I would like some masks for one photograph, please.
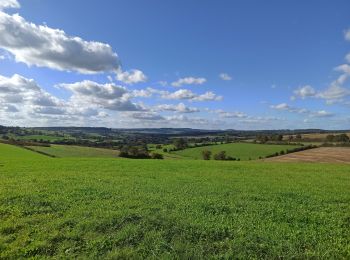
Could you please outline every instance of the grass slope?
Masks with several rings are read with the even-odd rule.
[[[1,164],[4,160],[13,159],[17,160],[32,159],[41,159],[46,156],[27,150],[23,148],[11,145],[0,143],[0,162]]]
[[[70,158],[50,159],[43,160],[4,161],[0,170],[0,258],[103,258],[210,258],[214,257],[259,258],[345,258],[350,258],[350,166],[338,165],[260,163],[254,162],[229,162],[182,160],[119,160],[95,158],[85,159]]]
[[[34,150],[39,151],[58,157],[95,157],[110,158],[114,158],[118,156],[118,151],[115,150],[99,148],[87,147],[68,145],[51,145],[50,147],[32,146],[29,147]]]
[[[191,148],[174,152],[173,153],[180,156],[193,159],[202,159],[202,151],[207,150],[212,151],[212,156],[217,153],[221,151],[226,151],[227,156],[237,157],[243,160],[249,160],[249,158],[253,160],[259,158],[259,156],[264,157],[275,153],[284,150],[296,148],[298,146],[292,145],[274,145],[262,144],[240,143],[230,143],[228,144],[224,144],[201,147]]]

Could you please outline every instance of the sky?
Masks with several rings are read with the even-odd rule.
[[[0,125],[19,126],[100,126],[116,128],[163,127],[185,127],[207,129],[299,129],[312,128],[335,129],[350,129],[350,0],[314,0],[306,1],[210,0],[178,1],[162,0],[74,0],[0,0]]]

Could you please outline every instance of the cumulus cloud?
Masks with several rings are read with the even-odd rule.
[[[184,103],[180,103],[176,105],[170,104],[162,104],[155,107],[156,110],[161,111],[172,111],[182,113],[192,113],[199,112],[201,111],[197,108],[193,107],[187,107]]]
[[[197,94],[187,89],[180,89],[174,92],[165,91],[152,88],[148,88],[144,90],[138,90],[134,91],[135,95],[138,96],[149,97],[153,95],[154,94],[159,95],[161,99],[178,100],[199,101],[219,101],[223,99],[223,97],[216,94],[210,91],[208,91],[202,94]]]
[[[350,41],[350,29],[349,29],[344,32],[344,36],[346,40]]]
[[[150,112],[138,112],[136,113],[132,113],[131,116],[132,118],[140,120],[155,121],[164,120],[166,119],[162,116],[156,113]]]
[[[289,110],[292,108],[286,103],[282,103],[275,105],[271,105],[270,108],[278,110]]]
[[[326,110],[319,110],[321,111],[317,111],[311,114],[311,116],[316,117],[330,117],[334,115],[333,113],[325,111]]]
[[[85,80],[86,81],[77,82],[69,84],[60,84],[56,86],[72,91],[73,95],[70,99],[72,103],[79,104],[93,104],[106,109],[121,111],[135,111],[144,110],[144,108],[134,103],[130,100],[132,96],[125,87],[112,84],[113,83],[101,84],[93,81]]]
[[[308,97],[320,98],[326,100],[326,104],[331,104],[339,102],[342,102],[345,97],[350,96],[350,90],[343,86],[350,76],[350,65],[344,64],[335,68],[335,72],[336,71],[341,73],[336,80],[331,83],[327,89],[321,91],[317,91],[312,87],[308,85],[301,87],[294,91],[294,96],[292,96],[292,100],[297,99],[295,98],[300,98],[304,99]]]
[[[221,73],[220,75],[219,73],[219,77],[223,80],[226,81],[228,81],[232,80],[232,78],[229,74],[225,73]]]
[[[56,111],[60,110],[59,107],[65,107],[64,101],[61,100],[53,96],[41,89],[33,79],[28,79],[17,74],[15,74],[11,77],[0,76],[0,103],[3,107],[7,107],[7,111],[20,111],[25,113],[30,112],[42,113],[43,114],[48,113],[52,114]]]
[[[162,91],[161,91],[157,93],[161,94],[161,98],[166,99],[179,100],[184,99],[182,100],[199,101],[217,101],[222,100],[222,96],[219,96],[214,93],[210,91],[204,93],[199,95],[194,93],[190,90],[186,89],[181,89],[174,92]]]
[[[305,86],[300,87],[296,90],[294,92],[295,96],[304,99],[307,97],[314,97],[316,95],[316,91],[313,87],[309,85],[305,85]]]
[[[20,8],[20,5],[18,1],[16,0],[1,0],[0,3],[0,11],[4,9],[11,8]]]
[[[291,106],[286,103],[281,103],[276,105],[272,105],[269,107],[276,110],[285,111],[296,113],[302,114],[307,113],[310,111],[304,108],[296,108]]]
[[[229,112],[219,109],[214,111],[212,111],[220,116],[220,117],[225,118],[244,118],[248,117],[247,114],[246,114],[242,112],[237,111],[233,112]]]
[[[205,83],[206,81],[206,79],[201,77],[202,78],[188,77],[184,77],[186,78],[181,78],[176,81],[171,83],[172,86],[177,87],[181,87],[183,85],[200,85]]]
[[[138,70],[131,70],[129,71],[121,72],[117,72],[116,78],[117,80],[127,84],[131,84],[143,82],[147,81],[147,77],[146,76],[142,71]]]
[[[269,107],[276,110],[285,111],[287,111],[293,113],[303,114],[307,115],[311,117],[329,117],[334,116],[334,114],[330,112],[328,112],[324,110],[315,111],[311,111],[307,109],[303,108],[299,108],[293,107],[289,105],[286,103],[280,103],[282,104],[272,105]]]
[[[10,15],[0,11],[0,48],[5,50],[14,55],[17,62],[22,62],[30,66],[32,65],[64,71],[74,71],[88,74],[112,71],[116,71],[120,69],[120,63],[117,54],[114,53],[110,45],[104,43],[91,41],[86,41],[81,38],[67,35],[63,30],[55,29],[49,27],[45,25],[38,25],[28,22],[18,14]]]
[[[345,60],[349,63],[350,63],[350,53],[349,53],[345,56]]]

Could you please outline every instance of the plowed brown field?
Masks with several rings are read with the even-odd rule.
[[[283,162],[312,162],[335,163],[350,163],[350,148],[340,147],[320,147],[322,148],[317,148],[289,154],[275,157],[271,158],[265,159],[265,161]]]

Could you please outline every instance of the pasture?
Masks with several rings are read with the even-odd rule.
[[[283,162],[310,162],[333,163],[350,163],[350,147],[322,147],[320,148],[314,149],[293,153],[285,155],[266,159],[266,161]]]
[[[197,258],[331,258],[350,258],[350,165],[310,164],[181,160],[120,160],[108,158],[51,158],[19,148],[0,144],[0,258]]]
[[[110,158],[115,158],[118,156],[119,152],[115,150],[100,148],[88,147],[69,145],[51,145],[50,147],[40,146],[29,146],[29,148],[34,150],[37,151],[43,152],[50,155],[61,158],[68,157],[81,157]]]
[[[202,159],[202,151],[207,150],[211,151],[213,155],[221,151],[226,151],[226,155],[238,158],[242,160],[249,160],[249,159],[253,160],[282,151],[286,151],[288,149],[293,149],[300,146],[292,145],[277,145],[265,144],[243,143],[229,143],[227,144],[223,144],[215,145],[200,147],[190,148],[173,152],[170,154],[175,154],[184,158],[193,159]]]
[[[24,149],[24,148],[2,143],[0,143],[0,164],[5,160],[9,159],[12,160],[16,160],[18,161],[30,159],[39,159],[44,157],[44,156],[34,152]]]

